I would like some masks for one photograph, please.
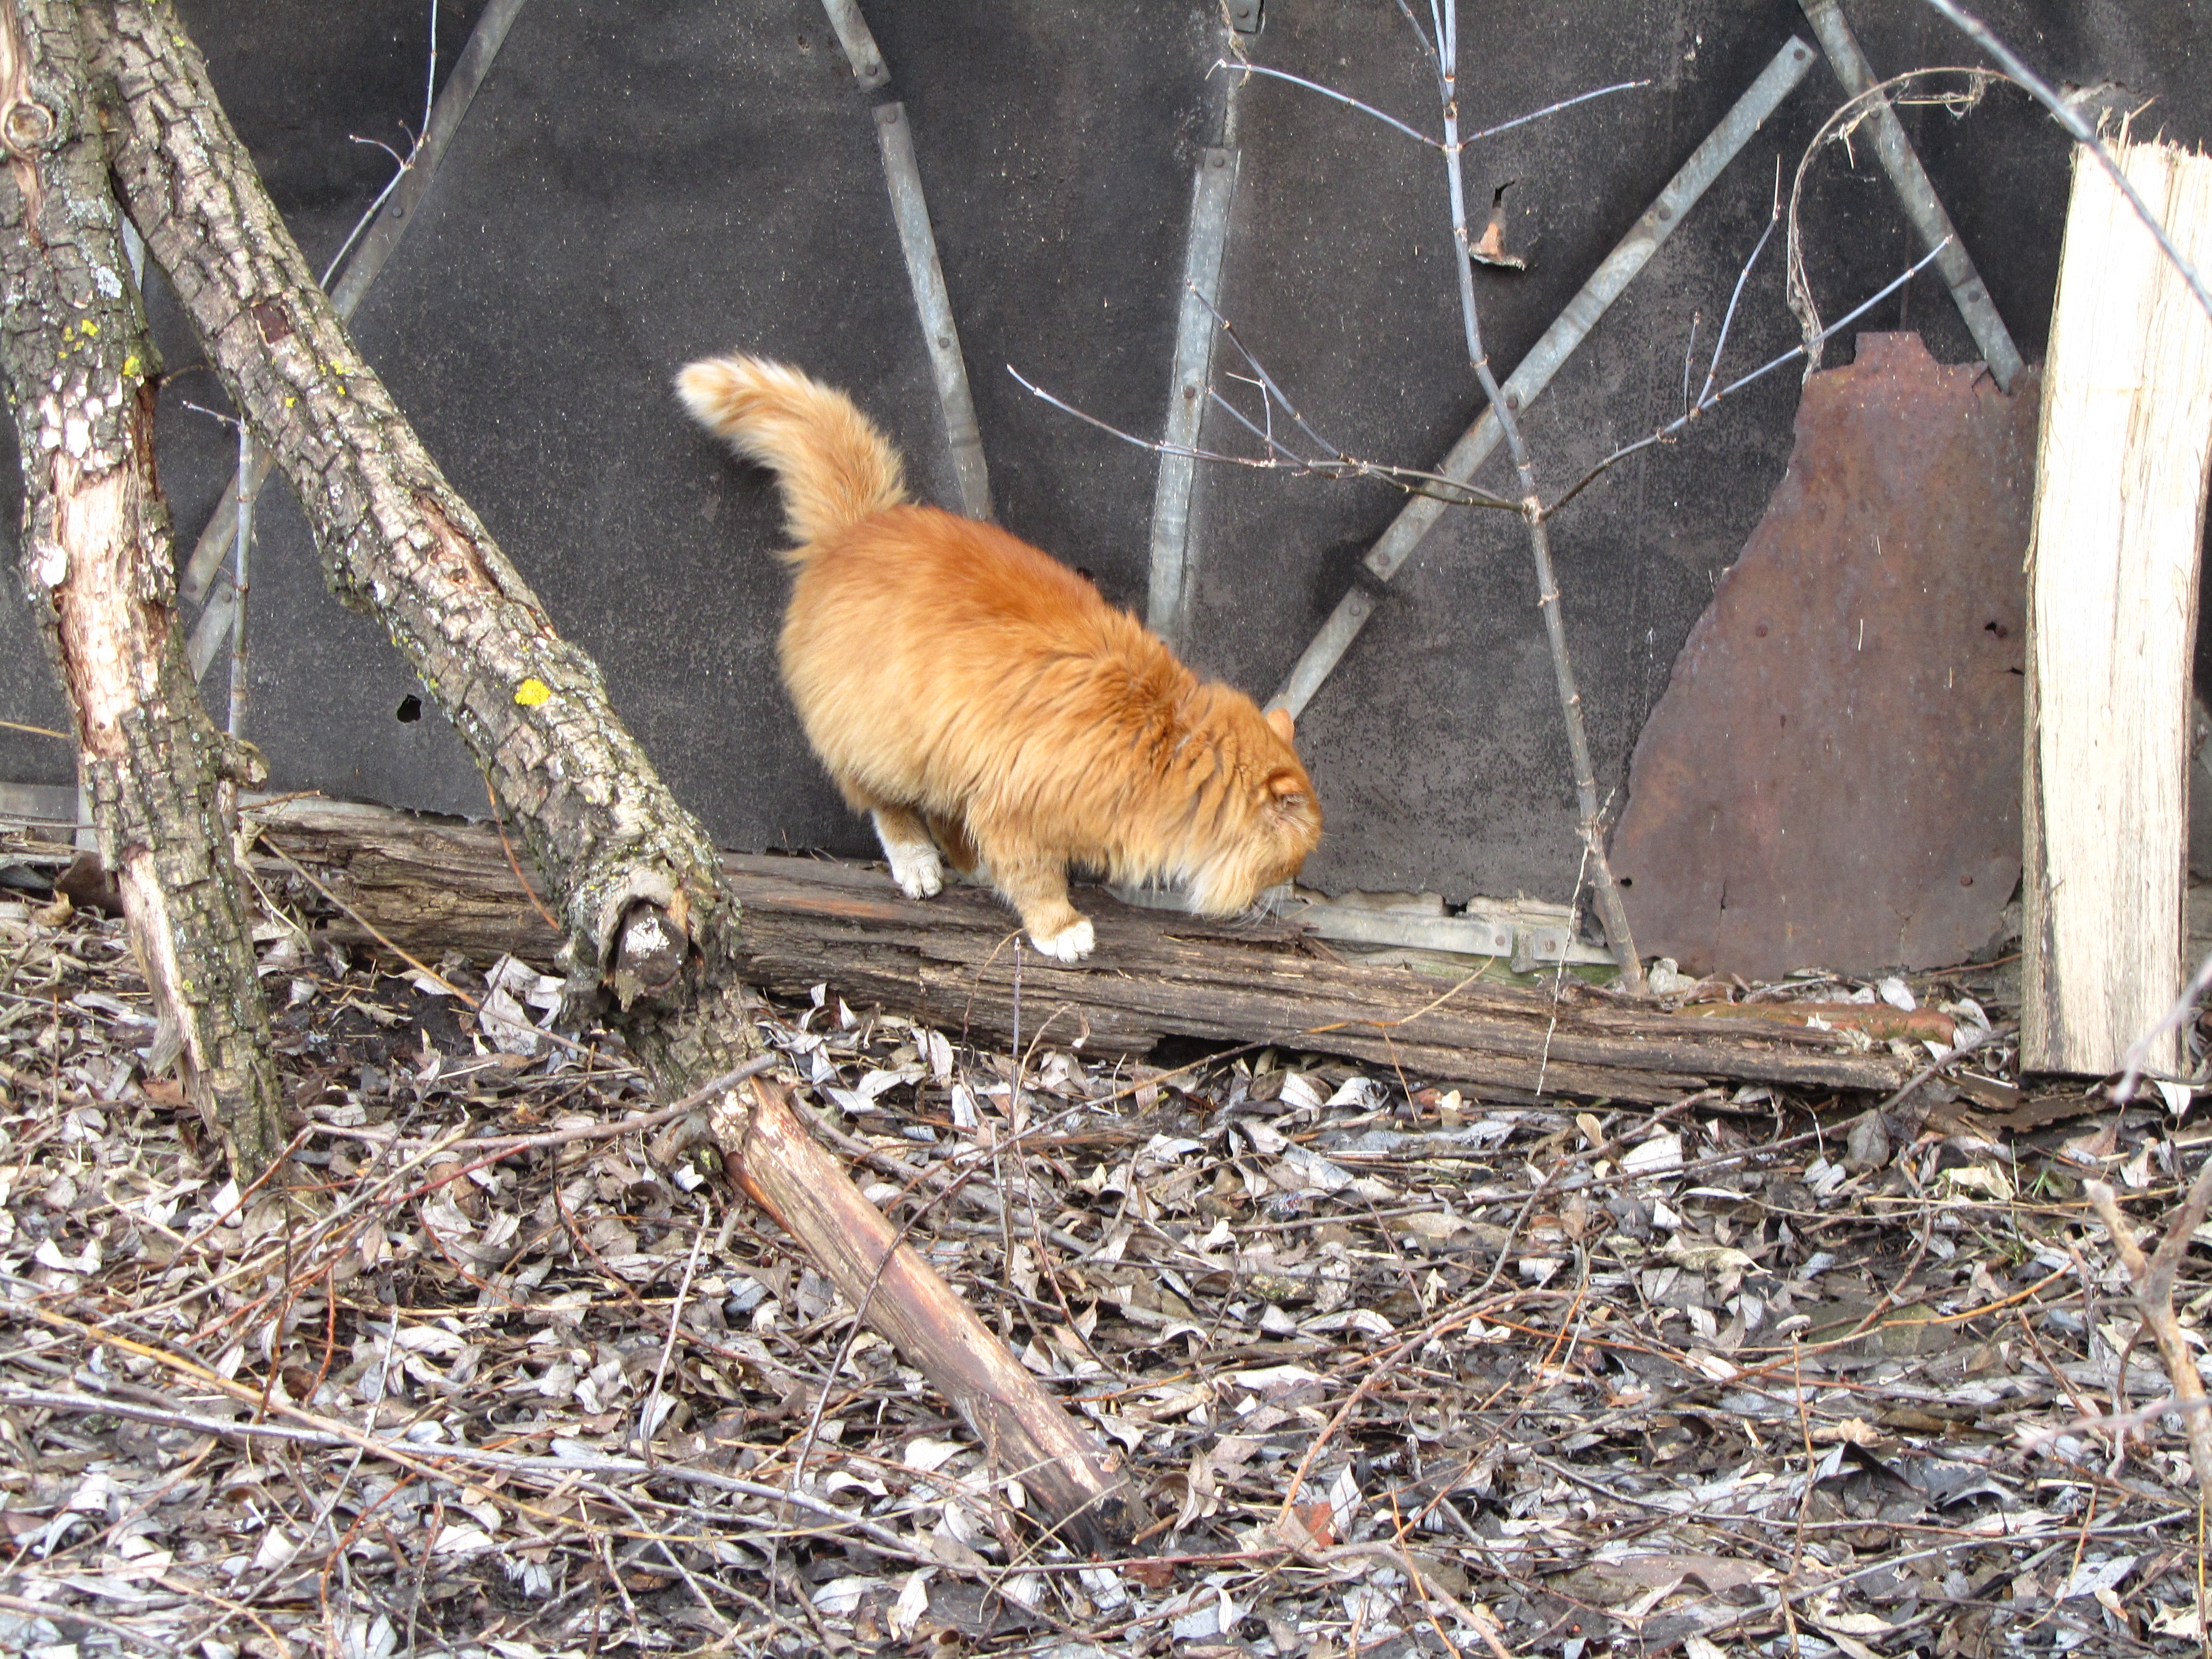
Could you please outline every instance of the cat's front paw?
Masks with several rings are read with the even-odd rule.
[[[1074,963],[1089,956],[1094,948],[1095,936],[1092,924],[1088,918],[1079,916],[1073,923],[1049,934],[1031,933],[1032,942],[1042,954],[1064,963]]]
[[[902,844],[887,847],[886,850],[891,874],[902,892],[909,898],[919,900],[937,895],[943,888],[943,870],[939,853],[933,845],[923,843],[917,845]]]

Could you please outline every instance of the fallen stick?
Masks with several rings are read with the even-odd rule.
[[[799,1123],[782,1088],[757,1078],[741,1091],[733,1086],[708,1109],[708,1119],[728,1172],[749,1198],[793,1235],[815,1242],[814,1255],[842,1295],[907,1353],[931,1353],[939,1362],[933,1380],[981,1441],[997,1479],[1014,1479],[1039,1497],[1052,1523],[1088,1548],[1131,1535],[1144,1522],[1142,1502],[1119,1474],[1116,1459],[1102,1465],[1091,1441],[942,1279],[928,1269],[880,1211],[860,1194],[844,1168]]]

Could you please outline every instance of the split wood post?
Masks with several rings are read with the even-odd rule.
[[[2108,1074],[2173,1001],[2184,969],[2191,679],[2208,457],[2212,457],[2212,324],[2101,166],[2078,149],[2045,384],[2036,504],[2030,552],[2025,777],[2025,957],[2021,1063],[2031,1071]],[[2125,173],[2192,262],[2212,260],[2212,161],[2165,143],[2116,144]],[[2144,1059],[2148,1070],[2172,1072],[2183,1059],[2179,1036],[2163,1038]]]
[[[170,524],[155,483],[151,448],[155,362],[108,184],[106,147],[84,80],[76,8],[57,0],[12,0],[0,7],[0,365],[18,435],[26,494],[20,546],[25,587],[71,708],[102,860],[117,879],[135,951],[159,1016],[154,1062],[165,1070],[173,1052],[187,1095],[226,1151],[241,1182],[258,1177],[283,1149],[282,1096],[224,802],[226,783],[258,781],[258,760],[213,729],[185,665],[175,603]]]
[[[573,994],[608,998],[611,1017],[665,1099],[685,1096],[736,1067],[754,1048],[750,994],[739,972],[739,909],[702,828],[676,800],[609,703],[599,665],[557,632],[536,597],[434,463],[352,342],[264,190],[173,7],[158,0],[104,0],[82,8],[94,93],[100,100],[112,174],[150,251],[165,270],[215,371],[300,501],[338,597],[375,617],[441,704],[527,843],[567,932],[562,955]],[[966,1413],[978,1435],[1077,1542],[1099,1545],[1127,1534],[1141,1510],[1109,1457],[1018,1364],[997,1394],[977,1396],[971,1346],[997,1341],[978,1323],[950,1334],[944,1349],[908,1344],[943,1327],[896,1304],[929,1271],[917,1261],[878,1283],[860,1274],[842,1237],[821,1227],[828,1206],[799,1206],[778,1216],[851,1301]],[[825,1158],[805,1159],[775,1123],[726,1109],[715,1115],[732,1173],[763,1192],[775,1184],[760,1160],[798,1159],[794,1180],[850,1182]]]

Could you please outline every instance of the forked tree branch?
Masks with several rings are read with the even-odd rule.
[[[1627,991],[1641,994],[1646,982],[1622,897],[1606,852],[1604,824],[1582,708],[1582,699],[1566,641],[1557,575],[1553,568],[1546,517],[1515,400],[1503,392],[1483,343],[1473,283],[1474,245],[1470,238],[1458,131],[1456,0],[1431,0],[1435,51],[1441,75],[1446,163],[1462,323],[1470,363],[1498,420],[1516,475],[1577,793],[1577,829],[1587,852],[1600,917]]]
[[[2212,1419],[2194,1352],[2172,1305],[2174,1281],[2181,1262],[2212,1204],[2212,1158],[2205,1159],[2182,1203],[2169,1219],[2154,1255],[2146,1258],[2109,1185],[2094,1180],[2084,1182],[2084,1191],[2105,1224],[2130,1283],[2137,1310],[2154,1339],[2185,1425],[2191,1460],[2200,1494],[2212,1494]]]

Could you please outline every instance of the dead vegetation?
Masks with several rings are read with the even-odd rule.
[[[1986,977],[1915,980],[1911,992],[1980,1046],[1881,1113],[1868,1097],[1705,1090],[1656,1110],[1589,1102],[1498,1106],[1418,1078],[1278,1050],[1194,1055],[1177,1069],[1091,1062],[1045,1040],[1016,1058],[822,994],[758,1017],[817,1127],[914,1242],[1041,1376],[1124,1451],[1157,1519],[1133,1559],[1081,1559],[1027,1523],[1022,1486],[757,1214],[656,1130],[611,1133],[644,1100],[617,1043],[597,1030],[548,1037],[556,986],[514,961],[392,974],[319,938],[304,887],[258,929],[295,1120],[290,1188],[240,1194],[172,1086],[144,1075],[155,1029],[118,922],[0,902],[0,1644],[12,1650],[239,1656],[665,1652],[1347,1655],[2127,1652],[2200,1650],[2199,1544],[2187,1437],[2129,1278],[2083,1183],[2106,1181],[2139,1228],[2177,1206],[2195,1137],[2163,1111],[2015,1098],[1996,989]],[[2203,1258],[2167,1254],[2183,1352],[2212,1293]],[[1906,993],[1826,981],[1764,993],[1836,1005]]]

